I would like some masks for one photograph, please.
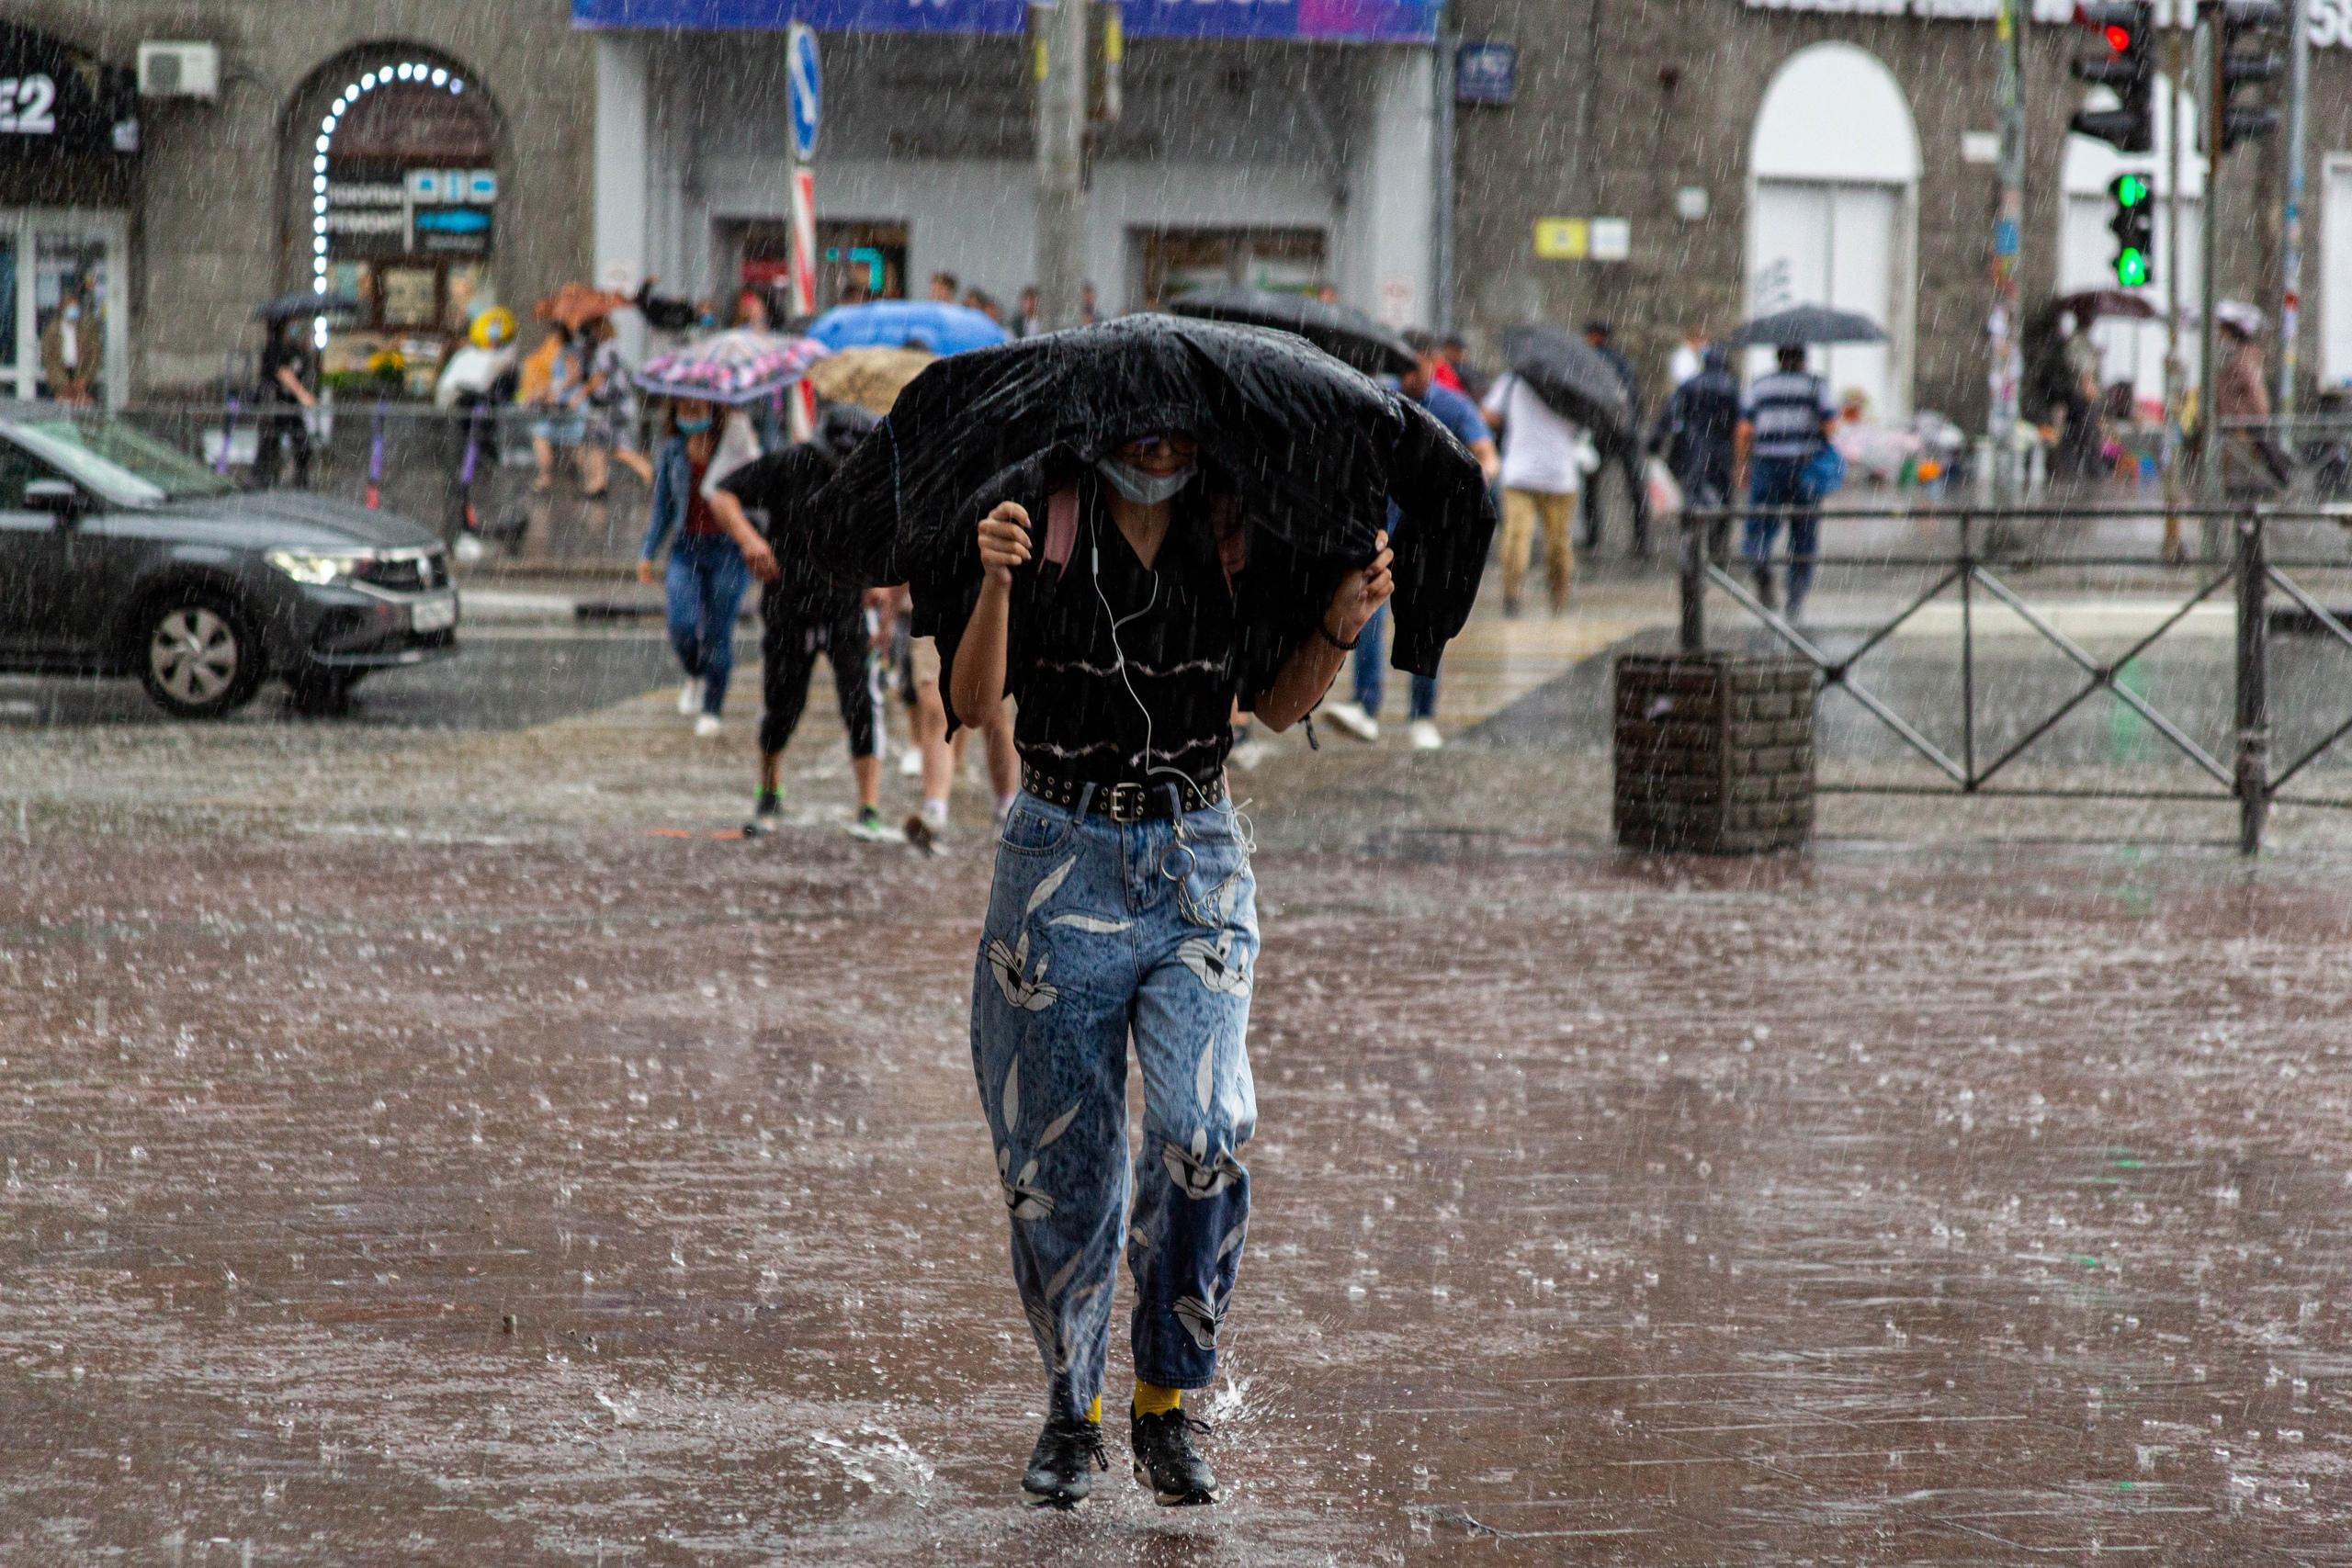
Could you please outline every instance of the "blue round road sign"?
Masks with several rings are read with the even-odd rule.
[[[821,104],[821,82],[817,35],[811,27],[797,22],[789,28],[787,43],[787,117],[793,156],[797,161],[807,162],[812,158],[819,136]]]

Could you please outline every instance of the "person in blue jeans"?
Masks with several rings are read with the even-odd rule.
[[[1500,458],[1491,432],[1475,401],[1434,379],[1434,368],[1440,358],[1440,342],[1425,333],[1412,332],[1405,336],[1419,359],[1416,368],[1397,378],[1399,389],[1436,416],[1478,461],[1490,487],[1499,473]],[[1329,705],[1324,714],[1344,731],[1366,742],[1378,739],[1378,719],[1385,695],[1386,611],[1383,609],[1366,625],[1353,654],[1352,700]],[[1437,677],[1414,674],[1410,680],[1408,734],[1415,750],[1436,750],[1444,743],[1435,722],[1439,685]],[[1400,527],[1400,519],[1393,505],[1388,517],[1392,534]]]
[[[1013,1275],[1048,1384],[1048,1413],[1022,1481],[1031,1500],[1067,1507],[1083,1500],[1107,1460],[1100,1427],[1115,1276],[1123,1252],[1133,1279],[1132,1472],[1163,1506],[1212,1503],[1219,1489],[1182,1396],[1212,1382],[1246,1239],[1251,1185],[1238,1155],[1256,1129],[1256,1101],[1245,1037],[1260,939],[1248,840],[1227,795],[1225,768],[1235,702],[1280,732],[1319,702],[1358,635],[1393,589],[1385,532],[1372,561],[1340,576],[1306,638],[1256,690],[1244,690],[1239,627],[1268,624],[1247,559],[1248,530],[1235,496],[1212,492],[1190,434],[1136,434],[1050,491],[1001,503],[977,525],[983,580],[967,619],[938,638],[944,688],[957,721],[978,728],[1013,695],[1023,786],[1005,819],[972,980],[972,1060],[1011,1228]],[[1144,1144],[1129,1165],[1125,1075],[1130,1037],[1144,1077]]]
[[[705,491],[710,465],[720,446],[718,425],[721,412],[709,402],[681,398],[673,402],[667,420],[668,433],[656,459],[649,525],[637,570],[639,581],[650,586],[665,540],[671,546],[665,581],[668,633],[686,678],[677,699],[680,715],[695,716],[697,737],[718,735],[733,664],[733,641],[738,608],[750,581],[750,570],[740,548],[713,511]]]
[[[1757,379],[1746,392],[1735,437],[1736,465],[1746,474],[1749,505],[1760,510],[1747,518],[1743,530],[1743,554],[1749,563],[1758,598],[1768,610],[1778,606],[1770,561],[1783,518],[1764,514],[1764,509],[1791,509],[1787,618],[1800,620],[1814,581],[1819,535],[1818,498],[1807,481],[1807,468],[1829,439],[1837,413],[1826,379],[1805,371],[1805,346],[1796,344],[1779,346],[1776,369]]]

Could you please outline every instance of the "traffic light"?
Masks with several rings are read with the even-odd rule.
[[[2154,151],[2156,6],[2151,0],[2078,0],[2074,11],[2074,24],[2096,29],[2104,47],[2095,54],[2075,58],[2070,68],[2077,80],[2112,88],[2120,101],[2118,109],[2086,109],[2075,113],[2069,121],[2071,130],[2109,143],[2120,152],[2137,153]],[[2275,0],[2249,0],[2276,10]]]
[[[2282,70],[2281,57],[2267,49],[2267,39],[2258,36],[2252,40],[2256,51],[2242,53],[2236,48],[2243,34],[2265,34],[2283,23],[2286,9],[2276,0],[2223,0],[2217,7],[2219,17],[2221,145],[2224,152],[2244,141],[2269,135],[2278,128],[2278,114],[2268,109],[2239,107],[2235,100],[2242,87],[2275,78]]]
[[[2118,285],[2135,288],[2153,282],[2154,204],[2152,186],[2144,176],[2127,173],[2111,181],[2109,188],[2116,210],[2109,227],[2118,244],[2111,265]]]

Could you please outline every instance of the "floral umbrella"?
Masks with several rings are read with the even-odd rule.
[[[692,398],[724,403],[748,403],[797,383],[829,350],[812,339],[786,336],[749,328],[737,328],[720,333],[649,362],[635,374],[637,386],[654,395]]]

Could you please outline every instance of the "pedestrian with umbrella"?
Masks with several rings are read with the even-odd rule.
[[[1642,449],[1637,440],[1609,444],[1605,455],[1623,475],[1630,510],[1630,549],[1635,561],[1649,560],[1647,490],[1642,469]],[[1593,320],[1584,325],[1585,343],[1608,364],[1626,393],[1629,428],[1637,432],[1642,426],[1642,401],[1638,375],[1631,360],[1614,345],[1612,327],[1606,321]],[[1583,547],[1598,550],[1602,525],[1598,486],[1585,511]]]
[[[820,498],[820,551],[864,581],[913,581],[918,630],[936,631],[956,716],[978,724],[1015,696],[1024,787],[1004,824],[973,986],[974,1064],[1012,1227],[1013,1272],[1049,1384],[1049,1412],[1022,1483],[1039,1503],[1074,1505],[1107,1461],[1100,1424],[1114,1280],[1123,1249],[1135,1281],[1133,1472],[1163,1506],[1214,1502],[1219,1487],[1181,1394],[1211,1382],[1249,1227],[1250,1178],[1238,1156],[1257,1121],[1245,1036],[1260,936],[1247,829],[1228,798],[1224,769],[1235,702],[1280,731],[1319,702],[1371,615],[1396,594],[1399,665],[1428,673],[1466,615],[1493,524],[1478,467],[1428,413],[1288,335],[1146,314],[943,360],[921,375]],[[1145,1079],[1144,1152],[1129,1170],[1125,1066],[1131,1034]],[[1411,553],[1392,557],[1382,525],[1392,495],[1413,524]]]
[[[1622,438],[1633,429],[1631,401],[1614,370],[1598,354],[1554,327],[1515,327],[1506,334],[1505,352],[1510,369],[1491,385],[1481,410],[1487,423],[1501,432],[1502,570],[1505,615],[1521,614],[1521,590],[1536,533],[1542,530],[1551,609],[1555,615],[1565,610],[1573,583],[1575,521],[1585,476],[1598,462],[1587,425]]]
[[[1801,618],[1815,576],[1823,489],[1814,467],[1824,452],[1835,452],[1829,442],[1838,412],[1826,380],[1807,371],[1804,344],[1787,343],[1776,349],[1777,368],[1751,383],[1743,400],[1735,447],[1735,484],[1745,484],[1752,511],[1744,528],[1743,552],[1749,562],[1758,600],[1770,610],[1778,605],[1770,560],[1784,520],[1789,526],[1788,619]]]
[[[266,321],[267,341],[260,361],[258,401],[262,409],[253,473],[254,482],[262,489],[276,487],[286,448],[291,448],[293,485],[299,489],[308,488],[311,449],[309,418],[319,404],[314,389],[318,366],[311,344],[311,321],[286,314]]]
[[[665,542],[670,547],[664,584],[669,637],[686,677],[677,702],[681,715],[695,715],[697,738],[718,736],[733,664],[733,635],[739,606],[751,577],[741,547],[714,513],[705,488],[721,447],[717,425],[722,411],[705,398],[678,398],[670,404],[666,437],[656,458],[649,524],[637,569],[639,581],[651,586]]]

